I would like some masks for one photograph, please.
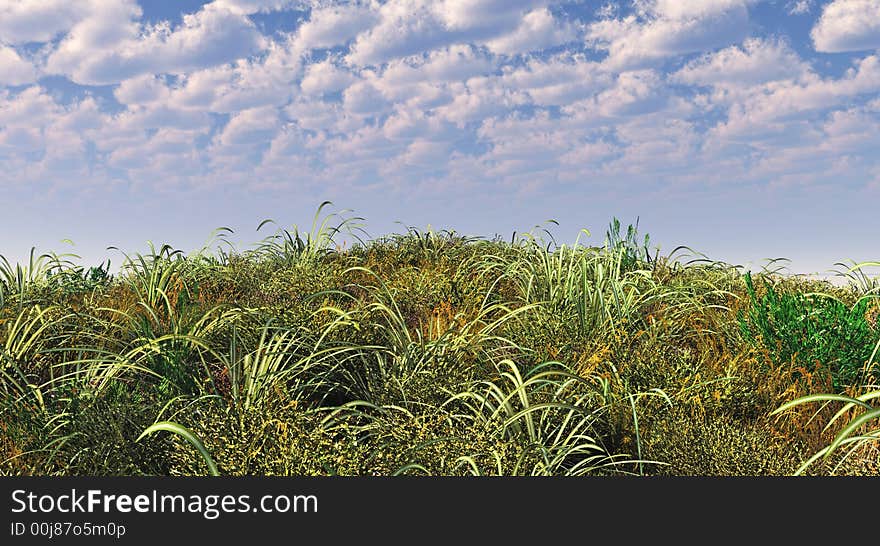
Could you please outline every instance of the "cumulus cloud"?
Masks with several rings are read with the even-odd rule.
[[[170,22],[148,22],[135,0],[34,1],[0,2],[0,169],[23,182],[66,173],[66,182],[85,172],[97,179],[152,185],[161,180],[190,187],[224,184],[284,188],[294,174],[302,185],[332,179],[341,188],[390,188],[437,192],[492,183],[532,192],[543,184],[611,180],[653,184],[773,180],[781,184],[794,173],[875,173],[880,105],[880,58],[869,52],[875,32],[870,15],[877,2],[833,0],[823,9],[811,36],[820,51],[856,51],[846,58],[852,67],[841,74],[802,54],[796,36],[771,35],[752,19],[751,0],[639,0],[606,4],[541,0],[303,0],[218,0]],[[253,14],[301,9],[282,18],[288,26],[270,36],[262,35]],[[808,1],[767,3],[782,19],[818,4]]]
[[[644,115],[658,111],[667,107],[669,103],[669,93],[658,71],[647,69],[628,71],[617,75],[613,82],[600,92],[583,100],[577,101],[562,107],[563,112],[579,122],[589,125],[607,123],[608,119]]]
[[[303,92],[312,95],[338,92],[344,89],[356,80],[355,76],[348,71],[340,68],[330,61],[323,61],[325,62],[316,63],[309,65],[301,82],[300,86]]]
[[[318,132],[331,131],[343,120],[344,114],[341,105],[334,103],[318,102],[297,98],[290,104],[285,107],[284,110],[289,118],[293,120],[300,128],[310,131]]]
[[[387,101],[380,91],[370,81],[360,81],[345,89],[343,97],[343,105],[346,111],[350,113],[365,116],[374,115],[380,113],[386,109],[388,105]]]
[[[287,103],[295,90],[295,80],[302,74],[302,65],[298,56],[292,56],[289,51],[275,44],[271,44],[267,55],[260,59],[240,59],[231,67],[213,68],[214,71],[223,71],[226,78],[213,88],[213,100],[210,106],[211,111],[228,113],[267,105],[281,106]]]
[[[162,127],[147,139],[137,141],[128,146],[118,146],[111,150],[107,158],[107,163],[112,167],[130,170],[145,170],[156,165],[168,162],[176,163],[175,170],[185,169],[188,162],[183,159],[192,158],[199,154],[194,143],[197,132],[190,130],[168,127]]]
[[[359,34],[347,59],[354,64],[365,65],[381,64],[392,59],[420,53],[458,43],[469,42],[484,43],[517,30],[525,17],[533,10],[550,4],[548,0],[390,0],[378,9],[378,23],[370,29]]]
[[[101,124],[103,115],[99,111],[93,99],[86,98],[74,104],[62,105],[43,87],[33,86],[15,94],[0,91],[0,167],[11,176],[0,177],[0,184],[8,183],[8,189],[13,190],[15,185],[54,179],[67,176],[64,180],[77,179],[87,173],[90,167],[86,153],[87,141],[83,133]]]
[[[733,125],[741,126],[764,127],[773,120],[786,119],[837,106],[858,96],[880,92],[880,57],[870,56],[856,62],[854,66],[841,78],[824,78],[812,72],[797,81],[788,80],[774,83],[754,89],[731,108],[728,128]]]
[[[326,48],[345,44],[363,31],[368,29],[379,21],[379,14],[368,5],[353,4],[353,5],[333,6],[312,10],[307,21],[300,26],[296,32],[295,42],[299,50],[304,50],[314,48]]]
[[[670,77],[675,81],[690,85],[746,87],[777,80],[796,79],[809,71],[808,65],[784,41],[753,38],[747,40],[740,46],[733,46],[710,54],[706,54],[691,62]]]
[[[519,25],[512,33],[490,40],[486,44],[490,50],[496,53],[507,54],[536,51],[573,41],[577,35],[575,27],[570,23],[557,21],[548,9],[544,8],[527,13]]]
[[[228,62],[251,55],[268,44],[250,20],[240,14],[209,4],[197,13],[184,15],[181,25],[173,28],[165,21],[151,26],[143,26],[136,21],[142,12],[134,1],[114,3],[98,13],[76,24],[49,57],[47,63],[47,71],[68,75],[76,82],[87,84],[103,84],[114,83],[144,73],[178,73]]]
[[[699,52],[734,43],[745,38],[748,30],[748,0],[656,0],[637,3],[638,13],[622,18],[611,18],[599,20],[589,25],[586,34],[589,44],[608,52],[607,64],[611,69],[620,70],[643,67],[664,58],[694,52]]]
[[[739,11],[755,0],[649,0],[637,2],[645,13],[653,14],[663,18],[674,20],[697,19],[719,15],[734,11]]]
[[[510,28],[519,22],[524,14],[534,8],[548,4],[548,0],[441,0],[432,4],[433,10],[437,17],[443,22],[445,27],[453,31],[459,30],[490,29],[489,32],[497,32],[497,27]]]
[[[519,105],[526,105],[529,101],[527,95],[521,91],[505,86],[499,78],[482,76],[472,78],[462,83],[455,83],[450,86],[453,97],[452,101],[435,109],[437,115],[446,120],[460,127],[489,118],[504,114]]]
[[[251,171],[255,165],[262,163],[262,157],[282,124],[278,110],[273,107],[262,107],[245,110],[234,114],[221,132],[216,135],[206,150],[207,158],[212,170],[225,173],[246,172]]]
[[[545,60],[531,59],[521,67],[507,67],[501,80],[506,87],[519,90],[528,96],[534,104],[542,106],[566,105],[594,95],[610,86],[614,76],[602,70],[600,63],[587,60],[582,56],[567,54],[561,54]]]
[[[312,2],[300,0],[216,0],[213,2],[216,6],[241,14],[267,13],[270,12],[301,8],[310,6]]]
[[[265,55],[256,58],[240,59],[230,64],[224,64],[179,75],[176,85],[170,87],[168,102],[180,108],[201,109],[227,114],[262,106],[283,106],[298,89],[296,80],[301,77],[303,69],[301,59],[279,43],[271,43]]]
[[[115,98],[122,104],[135,106],[155,103],[158,101],[167,99],[170,94],[170,90],[161,78],[152,74],[147,74],[123,81],[114,91]]]
[[[419,84],[462,81],[494,71],[497,65],[496,60],[470,45],[455,45],[445,48],[437,49],[425,55],[392,61],[388,63],[382,72],[377,85],[387,95],[399,100],[404,100],[411,92],[421,92],[425,89]]]
[[[62,112],[62,107],[42,88],[38,86],[32,86],[17,94],[12,94],[8,92],[1,92],[0,97],[0,126],[12,127],[30,124],[34,127],[38,128],[53,121],[54,116]]]
[[[824,7],[821,17],[810,33],[817,51],[832,53],[880,49],[880,0],[834,0]]]
[[[392,176],[396,173],[405,170],[411,172],[415,169],[422,171],[446,170],[446,163],[450,154],[451,146],[450,142],[426,140],[419,137],[411,141],[402,152],[389,162],[387,166],[383,167],[382,172]]]
[[[114,50],[118,45],[128,40],[136,40],[139,32],[139,25],[134,21],[142,15],[142,11],[134,0],[109,1],[94,0],[96,9],[73,26],[47,60],[47,72],[69,74],[88,83],[89,78],[82,65],[88,63],[100,66],[99,61],[115,55]],[[121,75],[116,81],[123,79],[128,75]],[[82,71],[82,75],[74,74]]]
[[[393,0],[382,6],[379,12],[379,23],[371,29],[358,35],[348,57],[349,62],[362,65],[380,64],[394,58],[415,54],[438,47],[450,41],[449,35],[437,19],[429,3],[416,1]]]
[[[863,101],[880,92],[880,60],[872,55],[856,62],[841,78],[824,77],[811,70],[796,80],[782,80],[760,84],[729,94],[719,93],[708,99],[707,106],[717,108],[726,118],[709,128],[704,138],[703,149],[713,153],[742,158],[743,172],[753,179],[773,179],[786,171],[799,172],[804,165],[810,165],[807,170],[814,174],[822,172],[832,158],[821,150],[827,148],[827,135],[822,120]]]
[[[789,15],[802,15],[810,13],[812,11],[814,0],[795,0],[790,2],[786,5]]]
[[[73,2],[66,0],[1,0],[0,5],[0,41],[10,44],[22,44],[32,42],[45,42],[68,30],[78,21],[104,6],[103,2],[92,0]]]
[[[257,144],[270,141],[271,137],[279,126],[280,121],[277,109],[270,107],[264,107],[241,111],[233,116],[223,130],[215,139],[215,144],[226,146],[249,144]]]
[[[34,82],[38,74],[37,70],[32,63],[22,58],[14,48],[0,44],[0,85],[18,86]]]

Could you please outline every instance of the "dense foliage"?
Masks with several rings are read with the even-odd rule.
[[[747,320],[742,313],[739,317],[744,336],[749,342],[766,349],[775,362],[795,361],[808,370],[815,371],[817,366],[829,366],[835,388],[858,381],[865,364],[870,357],[876,340],[876,330],[865,317],[872,299],[870,295],[862,297],[851,307],[838,299],[822,294],[786,293],[778,294],[772,285],[767,286],[765,296],[758,297],[750,274],[746,274],[745,281],[751,304]]]
[[[70,256],[32,254],[27,264],[0,264],[0,474],[302,474],[581,475],[649,474],[759,475],[805,473],[870,474],[878,473],[877,346],[877,285],[853,267],[848,287],[763,271],[753,274],[699,257],[690,260],[652,252],[631,225],[623,237],[615,219],[600,246],[558,244],[541,228],[506,241],[415,229],[376,239],[368,239],[355,218],[326,213],[322,204],[309,231],[278,229],[250,250],[238,251],[226,242],[227,229],[216,232],[216,246],[186,255],[167,246],[124,257],[122,269],[112,274],[109,263],[85,269]]]

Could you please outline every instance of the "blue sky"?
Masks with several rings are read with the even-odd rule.
[[[286,225],[307,223],[325,198],[364,217],[373,236],[401,229],[400,224],[506,237],[552,218],[561,223],[554,232],[565,241],[587,227],[598,244],[612,215],[639,224],[665,252],[683,243],[720,261],[759,265],[764,258],[790,257],[793,272],[825,271],[839,260],[880,260],[875,234],[880,185],[880,0],[641,0],[618,2],[523,0],[216,0],[212,2],[108,0],[0,0],[0,254],[20,259],[33,244],[41,250],[68,251],[61,239],[72,239],[86,262],[103,261],[111,244],[132,251],[145,250],[147,239],[189,250],[201,245],[217,226],[232,226],[243,245],[257,240],[256,225],[267,217]]]

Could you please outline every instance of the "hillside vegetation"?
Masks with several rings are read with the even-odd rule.
[[[414,229],[380,238],[367,238],[355,218],[329,213],[325,203],[308,230],[261,225],[262,242],[247,250],[234,249],[222,228],[207,248],[187,255],[164,246],[126,257],[120,270],[78,265],[71,256],[33,255],[26,265],[0,264],[0,473],[8,475],[335,475],[701,475],[878,474],[880,302],[880,283],[853,266],[846,287],[765,270],[749,273],[680,248],[662,257],[631,225],[624,234],[615,219],[599,246],[559,244],[543,229],[492,240]]]

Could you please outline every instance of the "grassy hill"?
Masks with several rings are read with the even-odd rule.
[[[64,256],[36,256],[24,267],[0,261],[0,474],[75,475],[207,474],[214,464],[220,474],[681,475],[878,474],[878,397],[878,283],[854,270],[846,287],[768,272],[748,274],[730,265],[687,257],[686,248],[660,257],[631,225],[624,235],[613,221],[601,247],[558,244],[542,229],[495,241],[420,230],[340,246],[359,235],[355,222],[321,210],[309,232],[281,229],[243,252],[224,244],[187,255],[165,246],[129,256],[119,272],[77,265]]]

